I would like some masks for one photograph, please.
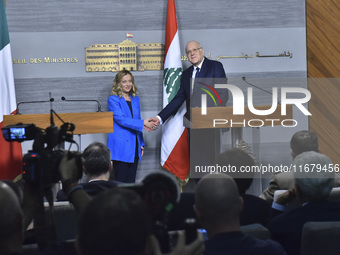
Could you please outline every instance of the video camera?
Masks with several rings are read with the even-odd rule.
[[[73,130],[75,129],[75,125],[71,123],[65,123],[59,128],[53,124],[53,119],[51,116],[51,126],[50,126],[44,130],[35,126],[35,124],[24,124],[20,123],[15,125],[10,125],[2,128],[3,135],[6,141],[11,142],[15,141],[20,142],[30,140],[34,140],[32,150],[23,156],[23,164],[22,173],[23,179],[33,184],[48,186],[52,184],[57,183],[60,179],[58,168],[61,160],[64,154],[64,150],[60,149],[62,143],[67,142],[75,143],[73,139]]]

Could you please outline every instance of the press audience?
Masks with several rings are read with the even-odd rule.
[[[310,151],[319,152],[318,142],[318,138],[316,133],[307,130],[303,130],[295,133],[292,137],[290,142],[290,146],[291,150],[290,151],[293,161],[295,157],[304,152]],[[274,173],[272,179],[271,179],[268,187],[262,193],[260,197],[266,200],[271,205],[273,201],[275,190],[288,190],[294,188],[294,177],[292,171],[289,172],[282,172]],[[340,184],[340,178],[339,174],[335,174],[335,179],[334,186],[339,188]]]
[[[308,131],[299,131],[291,138],[291,145],[294,170],[287,175],[283,173],[276,174],[273,179],[280,180],[281,174],[285,183],[292,186],[272,204],[270,219],[268,224],[268,203],[264,200],[246,193],[253,181],[253,175],[248,173],[246,175],[208,174],[199,181],[193,195],[182,195],[182,215],[176,215],[171,218],[174,229],[183,229],[183,219],[193,216],[199,221],[200,227],[206,229],[208,238],[204,243],[201,233],[193,243],[186,246],[184,232],[178,232],[178,241],[170,254],[215,254],[281,254],[296,255],[300,254],[303,224],[310,221],[340,221],[340,203],[331,202],[327,200],[336,180],[331,161],[327,156],[317,152],[317,135]],[[119,187],[119,183],[108,180],[112,169],[109,149],[103,143],[92,143],[84,151],[82,157],[82,166],[77,163],[76,157],[69,157],[65,154],[59,166],[64,196],[73,204],[79,215],[78,236],[76,242],[76,247],[78,255],[107,254],[148,254],[161,255],[160,243],[153,234],[152,218],[149,210],[141,196],[131,189]],[[23,194],[19,188],[15,193],[16,185],[9,181],[0,181],[0,253],[7,255],[21,255],[24,236],[24,231],[37,212],[38,200],[34,198],[41,190],[36,186],[23,181]],[[219,155],[216,162],[219,166],[230,165],[239,169],[243,166],[255,166],[255,160],[242,149],[233,149]],[[269,228],[272,238],[268,240],[260,240],[242,233],[239,226],[254,223],[259,223]],[[289,204],[297,199],[302,206],[292,210],[287,210]],[[78,184],[80,171],[85,172],[88,183]],[[313,165],[318,166],[323,171],[303,171]],[[310,151],[303,152],[304,148]]]
[[[245,151],[236,147],[235,149],[225,151],[217,157],[216,162],[219,166],[233,167],[236,173],[233,177],[237,185],[239,193],[244,202],[243,210],[240,215],[240,225],[246,225],[256,223],[266,226],[269,218],[270,206],[265,200],[254,195],[246,194],[247,191],[250,187],[253,181],[254,173],[250,172],[242,172],[241,167],[250,166],[248,167],[255,166],[255,160]],[[179,203],[169,215],[169,227],[171,230],[176,229],[184,229],[184,220],[187,218],[197,218],[193,209],[193,206],[195,202],[194,194],[189,192],[183,192],[181,194]]]
[[[59,169],[63,186],[63,190],[80,214],[77,243],[78,255],[97,254],[105,255],[108,254],[132,254],[136,255],[143,254],[153,254],[158,255],[162,254],[157,241],[150,231],[150,217],[144,204],[140,197],[133,191],[122,188],[114,188],[104,192],[92,199],[76,181],[77,172],[79,171],[76,162],[74,158],[69,160],[66,154],[60,164]],[[200,233],[197,239],[192,243],[186,246],[183,234],[179,234],[179,238],[177,244],[174,249],[170,254],[189,254],[200,254],[204,251],[203,238]]]
[[[332,161],[325,155],[313,151],[309,151],[296,156],[293,163],[297,170],[293,172],[295,184],[293,188],[281,195],[276,202],[273,203],[273,217],[269,225],[272,239],[278,241],[289,255],[296,255],[300,254],[303,225],[307,222],[312,221],[340,221],[340,203],[334,203],[327,201],[330,193],[334,185],[334,172],[332,168]],[[292,210],[286,211],[286,205],[296,198],[301,202],[302,206]],[[321,167],[322,171],[311,171],[311,166]]]

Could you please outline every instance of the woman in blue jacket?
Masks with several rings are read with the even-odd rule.
[[[122,70],[117,73],[115,77],[112,90],[111,95],[108,99],[108,110],[113,112],[113,116],[114,132],[108,135],[107,144],[111,152],[111,159],[114,165],[115,179],[122,182],[131,183],[135,183],[136,174],[138,163],[142,158],[144,150],[143,128],[144,126],[149,130],[154,129],[154,123],[148,119],[144,120],[141,119],[140,108],[140,101],[137,95],[137,87],[135,86],[133,74],[126,70]]]

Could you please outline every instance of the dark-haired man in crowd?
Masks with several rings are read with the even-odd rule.
[[[88,183],[82,183],[83,188],[90,196],[94,196],[103,191],[117,186],[120,182],[109,180],[112,169],[113,171],[109,148],[104,144],[99,142],[94,142],[87,147],[83,152],[82,156],[83,162],[83,171],[86,176]],[[61,189],[57,194],[57,201],[64,201],[68,200],[66,196]]]
[[[293,159],[300,154],[304,152],[310,151],[319,152],[318,142],[318,138],[316,133],[307,130],[303,130],[295,133],[292,137],[290,142],[291,154]],[[271,179],[268,187],[263,192],[260,197],[266,200],[270,205],[273,201],[275,190],[288,190],[294,187],[294,178],[292,172],[277,172],[279,173],[274,173],[272,179]],[[335,178],[334,186],[339,188],[340,184],[340,176],[336,173]]]
[[[285,254],[284,250],[278,243],[271,240],[262,240],[251,237],[244,234],[240,231],[239,215],[243,207],[243,200],[239,195],[237,186],[233,178],[226,174],[210,174],[203,177],[199,182],[196,188],[195,195],[196,202],[195,206],[195,210],[202,226],[206,229],[209,238],[205,243],[205,255],[218,255],[255,254],[269,255],[281,254]]]
[[[250,171],[245,172],[242,168],[249,167],[254,167],[256,164],[254,159],[245,151],[236,147],[235,149],[228,150],[221,154],[217,157],[216,162],[219,166],[229,166],[233,167],[236,171],[234,173],[230,173],[230,176],[234,178],[239,191],[240,196],[243,198],[244,203],[244,207],[240,215],[240,221],[241,225],[246,225],[256,223],[263,224],[261,225],[266,226],[268,222],[270,207],[266,201],[256,196],[245,193],[250,187],[253,182],[254,172]]]

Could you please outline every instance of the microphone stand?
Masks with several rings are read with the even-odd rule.
[[[247,78],[243,76],[242,79],[243,81],[249,85],[258,89],[262,91],[271,95],[272,97],[273,95],[274,94],[270,92],[264,89],[263,89],[260,87],[248,82],[246,79]],[[278,105],[281,105],[279,98],[278,100]]]
[[[44,103],[48,102],[46,103],[50,102],[50,103],[54,101],[54,98],[50,98],[50,100],[42,101],[29,101],[19,102],[17,105],[16,109],[17,111],[15,115],[21,115],[21,113],[19,113],[19,105],[21,104],[36,103]]]
[[[98,100],[81,100],[83,99],[75,100],[70,100],[66,99],[63,95],[61,98],[62,101],[71,102],[96,102],[98,104],[98,108],[97,112],[102,112],[101,107],[101,106]]]

